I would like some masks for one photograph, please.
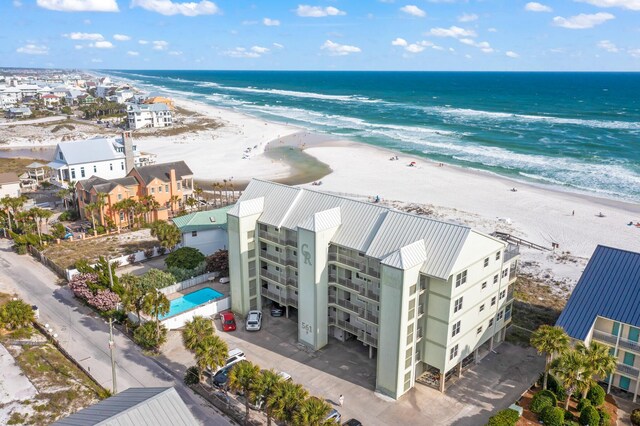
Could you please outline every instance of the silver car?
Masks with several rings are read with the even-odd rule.
[[[246,318],[245,329],[248,331],[260,331],[261,327],[262,312],[257,310],[250,310]]]

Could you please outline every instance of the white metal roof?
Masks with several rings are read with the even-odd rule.
[[[302,222],[299,226],[299,228],[306,229],[317,232],[337,227],[341,225],[341,219],[340,206],[332,209],[319,212],[314,214]]]
[[[113,160],[124,160],[125,156],[124,152],[117,152],[115,146],[124,147],[120,138],[96,138],[86,140],[66,142],[62,142],[58,144],[58,148],[63,154],[64,158],[62,161],[58,156],[58,152],[56,152],[56,157],[54,162],[66,162],[67,165],[81,164],[95,162]],[[140,154],[134,151],[134,157]]]
[[[395,251],[385,258],[381,263],[392,267],[404,270],[412,268],[425,262],[427,256],[424,242],[421,239],[409,245],[401,248]]]

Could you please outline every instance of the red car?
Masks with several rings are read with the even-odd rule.
[[[226,312],[221,313],[221,319],[223,330],[223,331],[227,332],[228,331],[235,331],[236,329],[236,324],[234,314],[230,311]]]

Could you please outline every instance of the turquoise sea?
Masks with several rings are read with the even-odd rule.
[[[193,71],[103,71],[111,76],[127,79],[144,89],[192,99],[250,114],[274,121],[293,124],[309,129],[469,168],[482,170],[516,179],[563,187],[568,190],[624,200],[640,201],[640,73],[377,72]]]

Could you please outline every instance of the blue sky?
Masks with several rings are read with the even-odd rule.
[[[510,0],[334,0],[315,1],[256,0],[0,0],[0,67],[39,67],[115,69],[216,69],[307,70],[605,70],[640,71],[640,0],[544,0],[537,2]]]

